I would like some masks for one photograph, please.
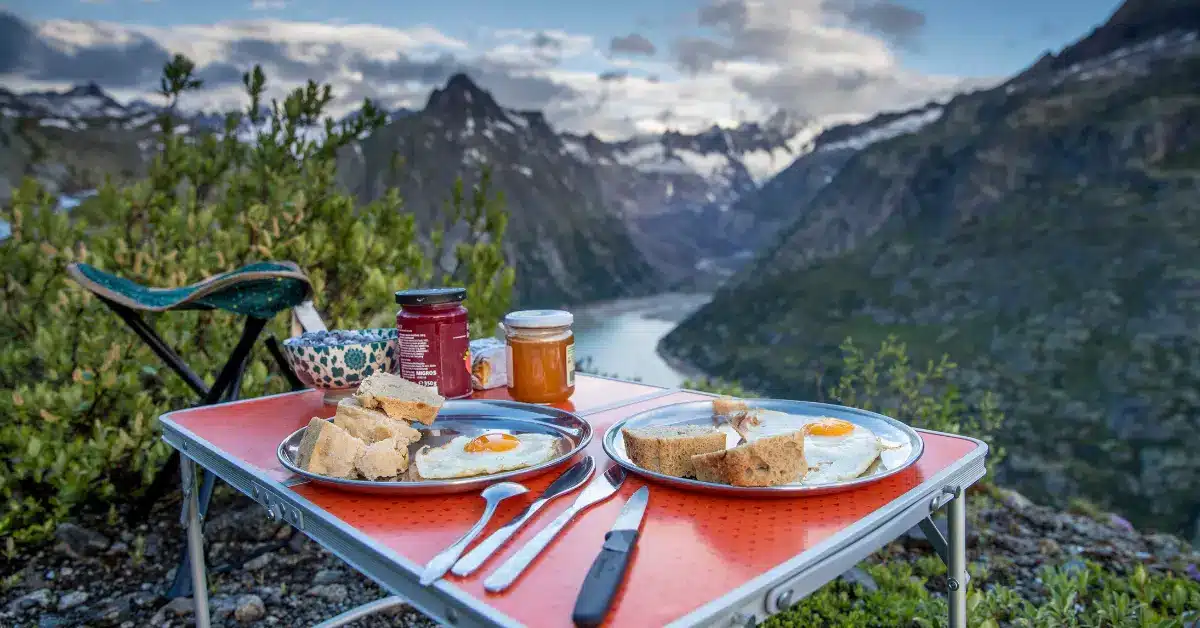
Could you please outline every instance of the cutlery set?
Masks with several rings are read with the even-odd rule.
[[[566,470],[520,513],[463,555],[464,550],[484,529],[502,500],[525,493],[529,490],[513,481],[491,485],[481,493],[487,505],[479,521],[460,538],[429,561],[420,577],[421,585],[430,585],[449,571],[461,577],[475,572],[549,502],[582,486],[595,472],[595,459],[587,456]],[[601,624],[627,569],[630,555],[637,540],[639,527],[647,506],[649,489],[643,486],[630,497],[605,537],[604,544],[586,576],[575,605],[572,617],[577,626],[595,626]],[[615,465],[591,480],[570,506],[515,552],[484,580],[484,589],[496,594],[508,588],[571,521],[586,509],[611,497],[619,490],[626,477],[625,469]]]

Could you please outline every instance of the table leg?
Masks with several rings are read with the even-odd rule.
[[[187,535],[188,556],[191,570],[192,589],[195,611],[195,627],[200,628],[210,628],[210,623],[205,560],[203,549],[203,532],[200,518],[198,492],[195,485],[196,473],[195,463],[184,454],[180,458],[184,505],[184,513]]]
[[[966,493],[960,490],[948,505],[948,541],[949,549],[948,574],[949,622],[950,628],[967,628],[967,599],[966,590],[968,582],[966,552]]]

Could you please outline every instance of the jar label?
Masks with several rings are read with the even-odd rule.
[[[567,345],[565,353],[565,369],[568,387],[574,386],[575,382],[575,369],[574,346],[573,342]]]
[[[464,325],[447,324],[434,322],[405,321],[398,329],[398,351],[399,375],[409,381],[433,388],[445,397],[454,398],[470,393],[470,370],[469,337]]]

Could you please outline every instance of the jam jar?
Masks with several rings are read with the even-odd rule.
[[[575,388],[575,375],[573,314],[560,310],[527,310],[508,313],[503,322],[506,339],[508,394],[516,401],[543,404],[561,403],[569,399]]]
[[[404,289],[395,293],[395,302],[401,306],[395,319],[398,331],[396,373],[407,380],[436,389],[441,396],[452,399],[466,397],[472,393],[468,313],[463,303],[467,292],[463,288]]]

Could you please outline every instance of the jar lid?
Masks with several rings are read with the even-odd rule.
[[[535,328],[549,328],[570,326],[573,322],[573,316],[570,312],[559,310],[526,310],[511,312],[504,317],[504,326],[528,329]]]
[[[443,288],[417,289],[402,290],[395,292],[395,300],[398,305],[430,305],[460,302],[466,298],[466,289],[457,287]]]

